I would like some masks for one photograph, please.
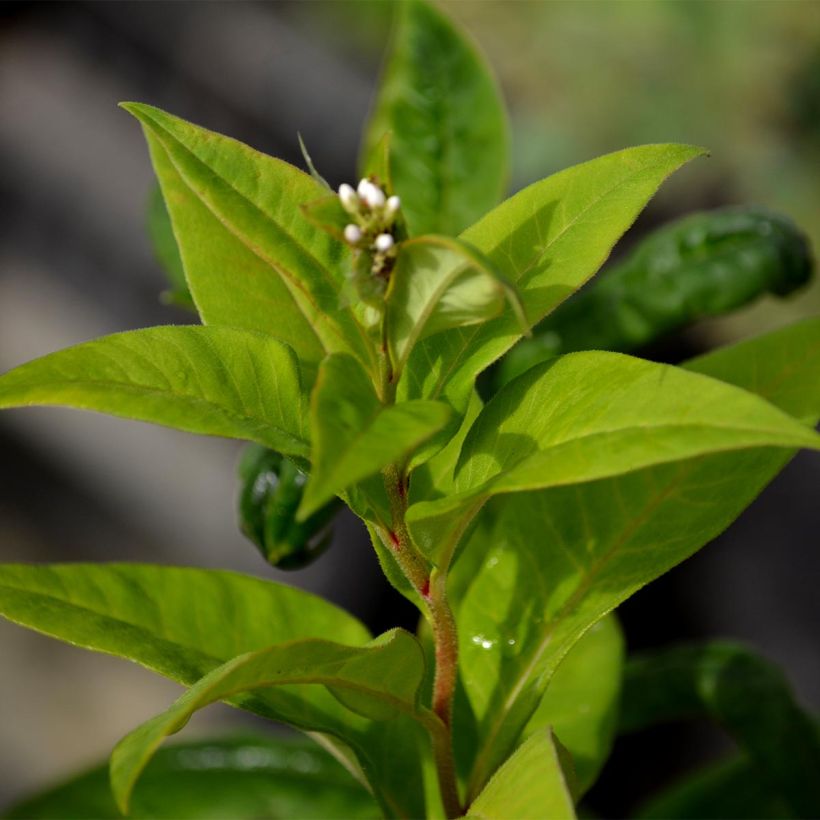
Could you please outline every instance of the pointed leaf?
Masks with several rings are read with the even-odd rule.
[[[373,363],[373,349],[350,309],[341,305],[339,294],[349,257],[346,248],[306,220],[300,206],[323,195],[327,189],[291,165],[258,152],[234,140],[193,125],[153,107],[138,103],[123,103],[123,107],[142,122],[152,158],[169,209],[190,289],[204,322],[267,332],[290,343],[303,361],[316,364],[325,351],[348,351],[369,364]]]
[[[702,149],[680,145],[647,145],[610,154],[560,172],[534,184],[505,201],[460,236],[486,255],[518,290],[531,327],[587,281],[605,261],[616,241],[627,230],[663,181],[680,166],[704,153]],[[408,397],[436,398],[443,394],[457,406],[464,406],[476,376],[512,346],[523,335],[516,316],[508,310],[502,316],[473,328],[455,329],[419,344],[408,362],[403,389]]]
[[[274,646],[237,657],[202,678],[166,711],[141,726],[121,741],[112,753],[111,766],[112,788],[118,804],[125,813],[131,791],[138,777],[164,738],[180,730],[196,711],[219,700],[260,689],[298,684],[323,685],[358,713],[385,719],[396,713],[414,714],[416,707],[419,687],[424,673],[424,661],[419,645],[409,633],[397,629],[387,633],[364,647],[357,648],[315,639]]]
[[[504,757],[533,713],[561,657],[593,623],[644,585],[677,564],[722,532],[751,502],[791,456],[788,451],[756,447],[746,451],[710,454],[642,469],[620,476],[541,491],[516,494],[489,504],[480,515],[491,531],[476,542],[481,553],[472,556],[473,543],[467,543],[463,559],[477,568],[459,612],[463,682],[481,739],[473,764],[472,789],[478,789]],[[733,378],[739,386],[760,391],[763,398],[812,422],[820,416],[819,357],[820,321],[814,320],[695,360],[693,367]],[[487,650],[469,639],[480,634]],[[515,640],[513,652],[505,643]]]
[[[417,447],[446,425],[453,413],[444,403],[420,400],[389,406],[381,404],[370,380],[359,364],[351,357],[336,353],[323,361],[311,401],[311,421],[313,441],[312,471],[299,512],[300,519],[308,516],[337,494],[388,465],[403,460]]]
[[[571,820],[575,817],[574,806],[552,735],[547,728],[534,734],[518,748],[497,772],[469,808],[467,816],[479,820],[504,820],[508,818],[541,817],[553,820]]]
[[[0,408],[34,405],[57,405],[97,411],[164,425],[190,432],[252,440],[281,452],[304,457],[309,454],[303,397],[298,364],[290,347],[262,334],[226,328],[181,326],[152,328],[111,335],[45,356],[15,369],[0,377]]]
[[[252,820],[269,816],[321,820],[328,817],[374,818],[379,814],[378,807],[366,790],[335,760],[309,739],[242,736],[178,744],[159,750],[146,769],[134,793],[129,817],[138,820],[168,818],[197,820],[224,817]],[[3,817],[48,820],[57,817],[67,820],[120,820],[122,815],[112,798],[107,762],[35,797],[28,798],[7,810]]]
[[[500,314],[509,300],[512,309],[519,311],[522,328],[526,331],[526,321],[514,290],[497,272],[487,258],[462,241],[441,236],[425,236],[403,242],[387,294],[387,313],[388,343],[396,379],[400,377],[407,359],[416,343],[429,336],[451,328],[481,323]]]
[[[506,118],[498,90],[484,59],[450,20],[426,1],[410,0],[401,4],[399,20],[389,52],[378,95],[365,136],[361,164],[364,169],[372,165],[372,155],[380,150],[380,142],[386,133],[391,132],[390,163],[395,191],[400,195],[411,236],[429,233],[456,234],[498,202],[507,180],[508,142]]]

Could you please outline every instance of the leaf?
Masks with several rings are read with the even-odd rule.
[[[420,646],[409,633],[396,628],[363,647],[351,647],[323,640],[311,639],[276,646],[239,656],[212,671],[193,686],[166,711],[140,726],[118,743],[111,757],[111,782],[115,798],[123,813],[127,812],[128,801],[135,782],[164,738],[180,730],[195,712],[214,702],[255,690],[297,684],[323,685],[356,713],[383,721],[398,713],[413,714],[416,710],[419,688],[424,672],[424,662]]]
[[[141,122],[174,227],[191,293],[204,322],[265,332],[290,344],[303,362],[316,365],[326,351],[347,351],[373,366],[375,352],[349,307],[342,306],[338,295],[351,259],[345,247],[305,219],[300,206],[323,195],[327,190],[309,176],[289,164],[256,151],[236,141],[191,124],[143,103],[121,104]]]
[[[182,326],[160,327],[115,334],[59,351],[18,367],[0,377],[0,408],[36,405],[56,405],[91,410],[172,427],[194,433],[251,440],[285,453],[303,457],[309,454],[303,395],[298,364],[290,347],[262,334],[228,328]]]
[[[534,325],[583,284],[600,268],[617,240],[626,231],[666,177],[688,161],[704,153],[702,149],[679,145],[648,145],[617,152],[565,170],[531,185],[501,204],[460,236],[487,256],[518,291],[530,326]],[[464,405],[477,375],[509,349],[522,336],[517,317],[510,311],[477,327],[455,329],[420,343],[410,358],[400,393],[412,398],[436,398],[443,395],[458,408]]]
[[[790,812],[777,795],[773,794],[767,783],[757,776],[757,772],[745,757],[738,756],[725,761],[720,761],[688,777],[648,801],[636,814],[637,818],[664,820],[771,820],[775,818],[794,818],[799,817]]]
[[[383,149],[380,143],[386,133],[391,132],[390,161],[393,184],[401,199],[410,234],[440,233],[455,235],[497,203],[507,182],[508,140],[506,117],[497,87],[483,58],[452,22],[430,4],[414,0],[401,4],[400,15],[363,145],[361,165],[365,169],[373,165],[372,155]]]
[[[407,359],[416,343],[425,338],[450,328],[481,323],[500,314],[507,303],[518,312],[523,332],[527,331],[526,319],[514,290],[497,272],[489,261],[464,242],[447,237],[430,235],[403,242],[386,296],[387,306],[386,320],[388,343],[396,380],[400,377]]]
[[[551,732],[545,729],[535,733],[517,749],[515,753],[504,763],[469,808],[467,817],[479,820],[504,820],[508,818],[543,817],[552,820],[570,820],[575,817],[574,807]]]
[[[820,767],[820,734],[813,718],[799,707],[781,670],[744,647],[724,642],[679,647],[630,657],[626,670],[620,731],[634,731],[659,722],[706,715],[724,727],[747,755],[759,778],[800,817],[817,816],[820,811],[820,781],[816,778]]]
[[[150,192],[147,215],[147,227],[156,258],[167,275],[171,288],[167,293],[168,299],[182,307],[195,307],[187,285],[178,246],[175,239],[169,216],[160,188],[156,185]]]
[[[614,614],[610,614],[594,625],[570,650],[557,668],[541,701],[524,730],[524,738],[549,726],[566,749],[571,753],[580,792],[585,792],[595,781],[611,750],[617,723],[624,655],[624,639]]]
[[[534,712],[561,658],[589,627],[642,586],[672,568],[723,531],[759,493],[790,457],[790,452],[759,447],[746,451],[703,455],[673,463],[648,467],[625,475],[541,491],[519,493],[490,502],[479,515],[475,543],[468,542],[460,559],[476,569],[457,616],[460,627],[460,657],[465,694],[476,724],[477,738],[467,765],[472,770],[470,790],[474,795],[509,751]],[[787,411],[811,421],[820,417],[817,353],[820,340],[820,321],[814,320],[709,355],[691,364],[706,372],[720,373]],[[477,635],[483,636],[480,645],[471,640]]]
[[[576,484],[716,452],[763,447],[820,447],[820,436],[759,398],[718,381],[676,368],[613,353],[589,352],[572,354],[538,365],[505,387],[485,406],[465,439],[455,474],[455,494],[437,501],[420,502],[409,509],[408,518],[421,546],[434,556],[446,551],[449,531],[457,530],[464,515],[469,518],[492,495]]]
[[[225,818],[254,820],[261,817],[283,817],[321,820],[328,817],[375,818],[380,814],[374,800],[343,767],[313,742],[307,739],[242,736],[179,744],[159,750],[147,767],[134,793],[129,817],[139,820]],[[119,820],[121,816],[111,794],[107,762],[10,808],[2,815],[10,819],[47,820],[58,817],[68,820]]]
[[[420,400],[389,406],[381,404],[367,374],[352,357],[335,353],[323,361],[311,400],[311,422],[313,443],[312,470],[297,517],[302,520],[318,509],[336,494],[387,466],[400,461],[447,424],[453,414],[445,403]]]

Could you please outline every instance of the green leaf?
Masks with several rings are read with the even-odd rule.
[[[246,737],[220,738],[180,744],[159,750],[147,767],[134,793],[129,817],[139,820],[195,820],[231,818],[253,820],[263,817],[281,817],[317,820],[330,817],[373,818],[379,816],[378,807],[363,787],[336,761],[310,740],[297,738]],[[58,816],[64,820],[118,820],[122,817],[111,793],[108,767],[106,763],[10,808],[2,815],[10,819],[50,820]]]
[[[723,531],[750,503],[790,457],[790,453],[760,446],[747,451],[709,454],[645,468],[624,475],[540,491],[519,493],[492,501],[481,512],[478,525],[489,528],[466,545],[462,559],[476,569],[457,615],[460,628],[460,654],[464,687],[479,739],[472,750],[471,794],[477,791],[508,753],[538,705],[559,660],[591,625],[645,584],[676,565]],[[820,417],[818,351],[820,321],[814,320],[709,355],[692,363],[705,372],[719,372],[787,411],[813,421]]]
[[[572,757],[579,790],[582,794],[593,784],[611,751],[617,723],[624,655],[623,636],[614,614],[610,614],[594,625],[571,649],[557,668],[541,701],[524,730],[524,737],[549,726]]]
[[[514,311],[518,312],[523,331],[527,331],[526,319],[515,291],[498,273],[488,259],[462,241],[442,236],[424,236],[402,243],[396,266],[386,296],[387,305],[386,320],[388,344],[396,380],[400,377],[408,357],[417,342],[432,335],[451,328],[481,323],[500,314],[508,301]]]
[[[575,816],[573,803],[552,735],[547,728],[535,733],[517,749],[515,753],[503,764],[469,808],[467,816],[479,820],[504,820],[508,818],[543,817],[552,820],[572,820]]]
[[[182,326],[152,328],[111,335],[48,355],[21,366],[0,377],[0,408],[36,405],[56,405],[92,410],[173,427],[190,432],[251,440],[285,453],[303,457],[309,454],[305,417],[306,413],[298,364],[292,350],[285,344],[260,334],[228,328]]]
[[[182,307],[194,308],[193,301],[188,288],[178,247],[160,186],[154,186],[151,191],[148,204],[147,219],[148,233],[157,259],[167,276],[172,289],[166,293],[168,300]]]
[[[313,445],[312,474],[306,486],[298,517],[302,519],[314,512],[334,496],[392,463],[399,462],[411,454],[413,450],[445,426],[453,414],[445,403],[421,400],[388,406],[382,405],[369,378],[362,368],[352,357],[342,354],[333,354],[323,361],[311,400],[311,421]]]
[[[430,4],[414,0],[401,3],[400,15],[363,145],[361,166],[365,169],[374,165],[372,156],[384,148],[380,143],[386,133],[391,132],[390,165],[395,191],[400,195],[410,234],[440,233],[455,235],[499,201],[507,181],[508,141],[506,118],[498,90],[484,59],[452,22]]]
[[[565,170],[532,185],[511,197],[462,234],[462,238],[484,253],[518,290],[530,326],[534,325],[583,284],[600,268],[617,240],[626,231],[666,177],[688,161],[704,153],[702,149],[679,145],[648,145],[613,153]],[[457,407],[464,405],[477,375],[510,348],[522,336],[517,317],[510,311],[479,326],[452,330],[420,343],[409,360],[402,392],[412,398],[437,398],[443,394]]]
[[[569,355],[538,365],[505,387],[484,407],[465,440],[455,474],[455,494],[437,501],[420,502],[409,509],[408,518],[422,547],[434,556],[446,550],[450,531],[459,529],[464,516],[470,517],[492,495],[577,484],[711,453],[762,447],[820,447],[820,436],[759,398],[721,382],[676,368],[613,353],[589,352]]]
[[[349,351],[371,367],[375,361],[371,343],[349,307],[342,305],[338,295],[351,260],[346,247],[310,223],[304,216],[300,206],[323,195],[327,190],[305,173],[284,162],[255,151],[237,141],[193,125],[153,107],[138,103],[126,103],[122,105],[141,122],[170,214],[192,296],[204,322],[266,332],[290,344],[303,362],[316,365],[326,351]]]
[[[743,647],[729,643],[715,642],[709,644],[678,647],[631,657],[626,668],[620,731],[634,731],[656,723],[704,715],[709,716],[729,732],[754,765],[756,775],[800,817],[812,817],[820,814],[820,737],[814,719],[799,707],[783,674],[776,666]]]
[[[649,820],[773,820],[799,817],[788,810],[782,801],[758,775],[757,771],[745,757],[738,756],[726,761],[720,761],[690,776],[654,797],[641,807],[635,816]]]
[[[396,629],[381,636],[364,647],[352,647],[317,639],[297,641],[238,656],[207,675],[193,686],[166,711],[137,728],[117,745],[111,757],[111,782],[116,801],[125,814],[135,781],[165,737],[180,730],[195,712],[216,701],[257,690],[298,684],[324,687],[356,713],[372,719],[386,720],[398,713],[415,714],[419,689],[424,672],[424,661],[420,646],[409,633]]]

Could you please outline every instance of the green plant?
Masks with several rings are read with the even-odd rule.
[[[268,740],[221,743],[223,782],[218,809],[228,815],[369,816],[569,817],[605,761],[616,729],[624,650],[612,610],[638,589],[699,549],[732,522],[799,447],[818,449],[820,321],[813,320],[671,367],[612,352],[580,352],[540,362],[502,388],[485,406],[475,390],[476,378],[590,278],[666,177],[704,151],[684,145],[651,145],[620,151],[556,174],[497,204],[505,185],[506,125],[496,87],[473,46],[430,5],[405,2],[365,142],[360,187],[331,192],[307,160],[310,174],[142,103],[123,104],[142,123],[173,230],[155,202],[153,229],[174,279],[174,299],[195,304],[203,326],[152,328],[109,336],[29,362],[0,378],[0,407],[51,404],[94,410],[255,443],[243,474],[251,489],[242,501],[245,530],[275,564],[303,548],[330,517],[338,496],[365,522],[386,577],[423,615],[418,637],[398,628],[374,638],[353,616],[301,590],[232,573],[140,565],[0,566],[0,611],[6,618],[78,645],[128,658],[191,687],[170,709],[131,732],[114,750],[109,775],[118,807],[146,816],[203,816],[195,749],[159,752],[160,744],[205,705],[221,700],[307,732],[345,765],[352,778],[316,751],[313,772],[301,785],[287,775],[288,743]],[[104,816],[114,811],[96,772],[14,811],[29,816],[56,810]],[[242,743],[267,747],[270,794],[230,754]],[[783,711],[783,725],[799,724],[806,755],[818,755],[817,738],[797,708]],[[774,779],[780,801],[801,812],[812,794],[790,801],[794,784]],[[269,493],[287,469],[286,495]]]

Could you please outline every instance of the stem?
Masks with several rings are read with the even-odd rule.
[[[456,624],[446,597],[446,572],[429,571],[429,563],[418,551],[412,541],[406,524],[407,496],[406,478],[398,468],[392,465],[384,470],[385,486],[391,504],[392,527],[389,546],[403,572],[426,605],[426,615],[433,629],[435,652],[435,675],[431,719],[427,722],[434,753],[442,802],[448,817],[459,817],[462,813],[458,792],[453,755],[452,728],[452,707],[457,677],[458,646]]]

